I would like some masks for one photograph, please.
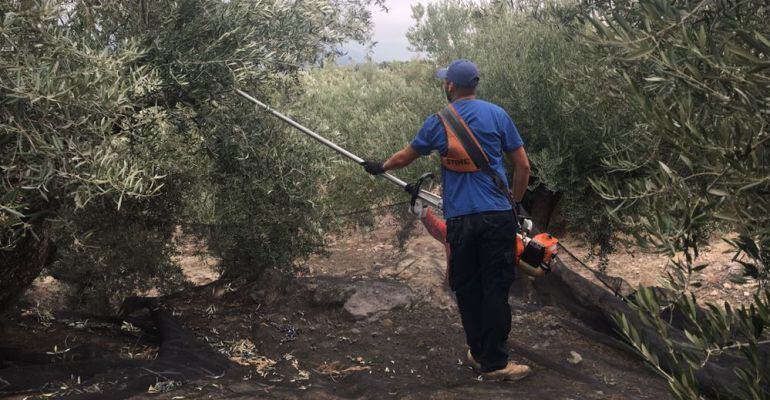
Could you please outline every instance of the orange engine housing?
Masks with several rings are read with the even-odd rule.
[[[542,277],[551,270],[551,262],[557,253],[558,247],[558,239],[547,233],[540,233],[531,238],[518,234],[516,241],[516,261],[517,267],[528,275],[534,277]]]

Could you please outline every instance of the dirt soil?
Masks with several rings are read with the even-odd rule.
[[[315,257],[300,264],[293,278],[271,272],[257,284],[241,286],[216,282],[173,295],[162,302],[183,325],[203,341],[230,358],[234,367],[226,374],[180,385],[159,375],[157,384],[131,398],[184,399],[225,398],[237,399],[268,398],[333,399],[344,398],[393,399],[465,399],[469,398],[532,399],[669,399],[665,382],[630,354],[593,342],[570,327],[578,322],[563,311],[512,298],[513,328],[509,339],[512,360],[533,366],[534,374],[523,381],[508,383],[485,381],[466,364],[463,332],[452,296],[445,283],[445,259],[443,246],[432,239],[420,225],[402,250],[395,245],[396,222],[386,217],[373,228],[361,228],[331,240],[329,257]],[[52,360],[66,359],[68,352],[106,355],[144,359],[156,357],[158,349],[131,326],[114,326],[81,316],[59,316],[43,308],[29,308],[0,322],[0,337],[4,338],[3,347],[22,348],[31,353],[47,353]],[[356,319],[342,304],[356,284],[392,281],[406,286],[412,294],[408,305]],[[42,390],[5,394],[13,399],[99,395],[110,391],[110,382],[88,382],[74,377],[68,382],[52,382]],[[636,254],[633,264],[613,258],[609,271],[630,279],[631,283],[647,282],[666,264],[657,256]],[[191,276],[210,277],[211,259],[195,263],[191,257],[185,264]],[[719,278],[711,279],[716,283],[705,290],[720,290]]]
[[[759,288],[757,281],[749,279],[746,283],[736,283],[731,280],[731,276],[738,277],[745,275],[745,269],[741,264],[733,260],[734,250],[726,241],[715,238],[702,251],[696,262],[708,264],[703,270],[694,274],[691,290],[695,293],[700,303],[709,302],[720,304],[726,301],[733,305],[749,304]],[[650,286],[661,286],[661,279],[672,267],[667,256],[642,250],[634,246],[618,245],[614,253],[610,255],[606,272],[612,276],[621,277],[635,287],[639,285]],[[588,247],[576,237],[568,235],[559,239],[582,260],[587,261],[590,266],[597,268],[596,261],[589,257]],[[586,278],[594,279],[588,271],[582,269],[577,271]],[[561,257],[570,257],[563,253]]]

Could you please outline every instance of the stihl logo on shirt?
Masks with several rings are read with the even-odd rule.
[[[468,159],[452,159],[446,158],[445,160],[446,164],[453,165],[470,165],[472,164],[470,160]]]

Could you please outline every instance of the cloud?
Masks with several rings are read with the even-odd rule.
[[[407,30],[414,24],[411,15],[411,6],[420,3],[426,3],[430,1],[420,0],[390,0],[386,2],[387,12],[375,5],[369,6],[372,12],[373,30],[372,40],[376,43],[372,48],[371,56],[374,62],[393,61],[403,61],[410,60],[420,57],[419,53],[408,50],[409,44],[406,36]],[[368,48],[357,43],[351,42],[344,45],[343,49],[354,62],[362,62],[367,54]]]

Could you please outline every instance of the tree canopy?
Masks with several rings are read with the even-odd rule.
[[[60,249],[59,269],[90,274],[97,267],[129,278],[131,270],[156,271],[155,262],[167,256],[150,257],[150,265],[138,265],[128,257],[109,257],[115,247],[107,244],[131,240],[133,251],[166,252],[174,225],[205,225],[225,273],[258,274],[266,265],[281,265],[318,247],[322,211],[312,205],[317,192],[315,180],[291,178],[312,175],[324,168],[323,157],[298,141],[286,140],[281,126],[257,113],[231,92],[237,86],[271,100],[297,86],[297,72],[332,52],[344,41],[366,39],[370,24],[366,1],[283,1],[271,2],[198,0],[117,2],[57,1],[4,1],[0,7],[0,34],[3,54],[0,65],[0,165],[3,171],[0,219],[3,254],[10,256],[19,240],[33,240],[43,219],[55,221]],[[65,254],[82,250],[86,246],[97,249],[77,261]],[[126,228],[124,218],[108,217],[122,212],[132,223]],[[151,239],[149,247],[138,245],[145,234]],[[135,275],[134,285],[147,280]],[[284,156],[291,149],[294,157]]]
[[[669,383],[672,393],[681,399],[701,398],[697,372],[724,353],[743,363],[733,371],[741,383],[736,398],[766,398],[766,327],[770,322],[767,286],[770,251],[769,97],[770,11],[766,1],[652,0],[609,2],[474,2],[447,0],[413,7],[414,24],[407,35],[412,47],[426,56],[416,62],[335,66],[333,56],[347,40],[367,41],[371,27],[370,0],[161,0],[157,1],[13,0],[0,3],[0,307],[5,307],[43,270],[79,286],[82,295],[99,299],[105,307],[123,295],[150,288],[170,289],[184,283],[174,258],[177,230],[204,238],[226,278],[255,277],[266,267],[290,268],[297,259],[322,251],[326,235],[340,222],[336,214],[389,204],[400,195],[234,95],[235,88],[250,92],[365,158],[381,158],[409,143],[424,119],[441,108],[444,99],[433,71],[456,58],[471,58],[482,70],[479,96],[504,106],[520,129],[534,168],[531,189],[558,195],[558,219],[566,232],[581,233],[605,260],[617,238],[629,238],[672,257],[665,300],[652,289],[639,288],[634,305],[647,330],[631,325],[628,316],[617,315],[617,326],[627,340]],[[707,266],[698,260],[702,247],[717,236],[729,241],[749,278],[760,282],[751,306],[699,305],[693,293],[694,277]],[[667,354],[654,354],[640,332],[654,330],[661,339]],[[683,337],[672,337],[664,313],[684,317]],[[403,173],[406,178],[437,167],[438,162],[427,158]]]

